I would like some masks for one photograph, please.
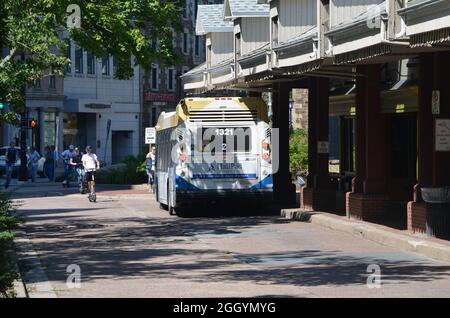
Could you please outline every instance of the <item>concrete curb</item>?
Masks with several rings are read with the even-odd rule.
[[[24,231],[19,231],[14,232],[15,236],[14,243],[19,261],[19,265],[25,289],[25,291],[29,298],[58,298],[52,287],[44,270],[38,255],[34,250],[31,242]]]
[[[28,298],[28,294],[25,287],[22,277],[22,275],[19,269],[18,262],[17,254],[15,250],[12,251],[12,256],[14,268],[14,271],[18,273],[18,278],[14,281],[13,286],[16,298]]]
[[[382,228],[382,226],[375,225],[365,222],[343,219],[320,212],[307,211],[300,209],[282,209],[281,216],[291,220],[304,222],[308,222],[332,229],[338,231],[348,233],[352,235],[361,237],[383,245],[398,248],[404,250],[421,254],[440,261],[450,262],[450,246],[422,238],[394,232],[398,230],[387,230]]]

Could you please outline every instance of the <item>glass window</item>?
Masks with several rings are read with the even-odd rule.
[[[153,106],[151,112],[152,116],[151,114],[152,118],[151,119],[152,123],[152,127],[155,127],[157,123],[157,121],[156,108],[154,107]]]
[[[195,36],[195,55],[198,56],[200,55],[200,38],[199,36]]]
[[[52,112],[46,112],[44,115],[44,144],[45,146],[49,146],[56,145],[56,131],[57,127],[56,120],[56,113]]]
[[[55,75],[51,75],[49,78],[49,89],[56,89],[56,77]]]
[[[158,89],[158,69],[155,67],[152,68],[151,77],[152,75],[151,81],[151,85],[152,89]]]
[[[188,35],[189,34],[185,33],[183,35],[183,53],[187,54],[188,52]]]
[[[117,57],[113,57],[113,75],[116,76],[117,76],[117,75],[119,68],[120,62],[119,64],[119,59]]]
[[[76,73],[81,74],[83,73],[83,49],[78,47],[77,47],[75,51],[75,71]]]
[[[109,76],[110,74],[110,58],[108,53],[107,53],[103,56],[102,61],[102,75]]]
[[[96,72],[95,65],[96,67],[96,59],[94,55],[94,54],[88,52],[87,55],[87,73],[90,74],[95,74]]]
[[[169,69],[168,76],[168,88],[169,90],[173,90],[174,88],[174,71],[173,69]]]
[[[69,39],[67,42],[67,46],[66,57],[70,60],[68,64],[66,66],[66,73],[71,73],[71,63],[72,59],[71,52],[71,43]]]

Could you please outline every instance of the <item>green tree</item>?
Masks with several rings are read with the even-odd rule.
[[[290,171],[293,177],[301,173],[306,174],[308,171],[308,134],[306,129],[297,129],[291,134],[289,147],[290,151]]]
[[[180,58],[173,47],[173,33],[181,30],[183,0],[176,1],[166,0],[0,0],[0,48],[8,48],[6,54],[0,54],[0,100],[12,106],[12,109],[19,111],[24,109],[23,84],[32,82],[48,74],[63,74],[65,66],[70,62],[66,57],[67,39],[72,39],[82,48],[101,58],[107,52],[119,60],[116,78],[127,79],[134,75],[130,57],[135,56],[135,63],[141,65],[145,71],[149,71],[153,63],[158,60],[167,65],[172,65],[178,62]],[[79,5],[81,28],[67,28],[69,17],[73,17],[73,12],[66,13],[70,4]],[[11,121],[16,117],[5,113],[0,120]],[[153,45],[157,42],[158,46]]]

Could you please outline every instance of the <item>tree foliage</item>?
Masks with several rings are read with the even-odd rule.
[[[289,147],[290,153],[290,171],[293,177],[299,174],[307,174],[308,170],[308,134],[306,129],[297,129],[291,134]]]
[[[106,51],[118,60],[117,78],[126,79],[133,76],[133,63],[141,65],[148,72],[156,60],[168,65],[172,65],[178,62],[180,58],[173,46],[173,33],[182,30],[182,11],[184,0],[175,1],[167,0],[0,0],[0,48],[8,48],[7,54],[0,55],[0,100],[6,102],[16,110],[22,110],[24,106],[24,83],[30,84],[49,73],[63,75],[65,66],[70,62],[66,57],[67,39],[72,39],[81,47],[99,57],[104,56]],[[81,10],[81,27],[67,29],[67,23],[73,12],[66,12],[70,4],[78,5]]]
[[[19,219],[11,214],[16,209],[5,193],[0,191],[0,298],[10,296],[13,283],[17,276],[17,274],[14,270],[11,263],[11,252],[13,237],[12,231],[18,226]]]

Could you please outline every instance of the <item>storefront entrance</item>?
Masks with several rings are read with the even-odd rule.
[[[406,229],[407,215],[407,202],[413,200],[413,190],[414,186],[417,182],[417,113],[406,113],[404,114],[394,114],[389,116],[388,123],[390,127],[388,130],[388,158],[387,162],[388,182],[387,186],[390,202],[390,206],[388,216],[390,225],[397,228]]]

